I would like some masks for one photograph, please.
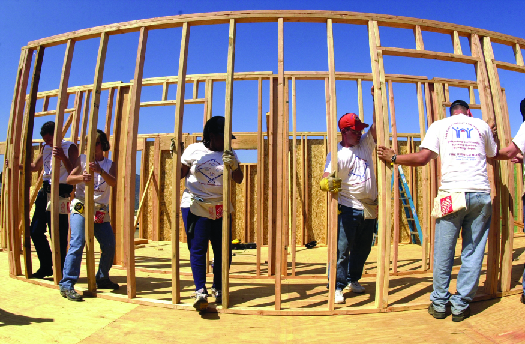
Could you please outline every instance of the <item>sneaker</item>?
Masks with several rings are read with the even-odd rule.
[[[430,303],[428,309],[428,313],[434,317],[436,319],[445,319],[446,317],[446,312],[440,312],[436,311],[434,307],[433,308],[433,303]]]
[[[203,311],[207,309],[208,305],[208,301],[207,299],[208,295],[204,288],[200,289],[194,293],[193,297],[196,299],[192,306],[198,311]]]
[[[470,316],[470,307],[468,307],[465,309],[460,313],[456,315],[457,314],[452,314],[452,321],[455,322],[460,322],[464,320]]]
[[[221,304],[222,302],[222,291],[214,288],[212,288],[211,291],[211,293],[215,299],[215,303],[217,304]]]
[[[525,294],[522,294],[520,299],[521,303],[525,304]]]
[[[66,298],[71,301],[82,301],[83,299],[84,298],[73,289],[60,289],[60,293],[62,297]]]
[[[52,276],[53,274],[53,270],[51,269],[38,269],[33,275],[32,273],[32,278],[41,279],[42,279],[45,277]]]
[[[338,304],[343,304],[345,303],[345,299],[342,290],[337,289],[336,291],[335,289],[335,303]]]
[[[344,288],[355,293],[363,293],[365,292],[365,288],[357,281],[353,281],[355,282],[349,282],[347,286]]]
[[[119,289],[120,286],[116,283],[115,283],[108,279],[104,279],[96,282],[97,286],[97,289],[106,289],[115,290]]]

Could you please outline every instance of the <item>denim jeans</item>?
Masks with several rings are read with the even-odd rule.
[[[190,208],[181,208],[182,217],[187,235],[187,242],[190,253],[190,263],[196,290],[204,289],[206,292],[206,255],[208,248],[208,242],[211,242],[212,249],[214,254],[213,275],[214,275],[212,288],[222,290],[222,218],[214,220],[197,216],[190,212]],[[231,264],[232,256],[232,246],[230,241],[230,259],[229,263]],[[230,239],[231,237],[231,217],[230,219]],[[192,233],[188,233],[191,226],[192,228]]]
[[[46,211],[47,203],[47,194],[43,188],[38,191],[30,227],[30,235],[34,245],[40,264],[40,269],[46,271],[51,271],[53,266],[52,253],[50,246],[45,234],[47,227],[51,228],[51,216],[49,211]],[[59,235],[61,259],[61,270],[63,267],[67,251],[67,242],[69,225],[67,214],[59,214]]]
[[[374,230],[376,226],[377,219],[364,219],[364,211],[344,206],[339,204],[340,213],[338,217],[337,267],[336,280],[336,289],[342,290],[350,282],[356,282],[361,278],[364,266],[370,252],[372,243]]]
[[[83,250],[85,243],[85,217],[76,213],[71,213],[71,234],[70,247],[67,253],[63,271],[63,279],[59,282],[61,290],[72,290],[79,277]],[[105,222],[100,224],[94,223],[94,235],[100,245],[101,253],[98,270],[96,277],[96,282],[109,279],[109,271],[112,266],[115,253],[115,239],[110,222]]]
[[[524,265],[524,269],[522,281],[523,291],[524,296],[525,294],[525,263]],[[522,197],[523,206],[524,218],[525,220],[525,193]]]
[[[479,192],[465,192],[466,208],[436,220],[434,251],[433,290],[430,298],[436,311],[444,313],[446,305],[450,299],[453,314],[458,314],[467,308],[477,291],[480,273],[491,220],[492,208],[490,194]],[[461,267],[457,279],[457,294],[451,295],[448,290],[450,282],[456,243],[461,229],[462,238]]]

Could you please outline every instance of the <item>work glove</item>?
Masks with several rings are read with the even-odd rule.
[[[223,153],[222,159],[225,166],[229,166],[233,172],[239,168],[239,163],[236,158],[235,154],[230,150],[225,150]]]
[[[337,172],[333,171],[328,177],[322,179],[320,183],[320,187],[322,191],[330,192],[334,192],[336,193],[340,191],[341,191],[341,179],[336,177],[335,174]]]

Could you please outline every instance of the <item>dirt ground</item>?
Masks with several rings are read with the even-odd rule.
[[[472,316],[461,323],[453,323],[450,316],[443,320],[435,320],[424,310],[418,310],[381,314],[326,316],[266,316],[207,313],[201,316],[196,312],[137,305],[97,298],[87,298],[81,303],[68,301],[60,296],[58,290],[39,286],[8,277],[7,253],[0,251],[0,343],[152,343],[212,341],[216,343],[291,343],[326,342],[342,340],[354,342],[385,343],[525,343],[525,306],[519,302],[519,294],[499,299],[472,303]]]

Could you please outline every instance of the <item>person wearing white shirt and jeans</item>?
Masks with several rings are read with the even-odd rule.
[[[492,214],[492,209],[486,159],[496,155],[497,149],[490,126],[481,119],[473,118],[466,101],[458,100],[451,104],[450,117],[437,121],[430,125],[418,152],[404,155],[396,155],[392,149],[378,145],[378,157],[386,162],[411,166],[424,166],[433,158],[441,157],[441,182],[437,199],[439,212],[436,219],[434,251],[433,290],[430,298],[432,302],[427,311],[437,319],[444,319],[446,315],[446,304],[451,301],[452,321],[459,322],[471,315],[469,305],[476,293]],[[461,229],[462,241],[461,266],[457,280],[457,294],[451,295],[448,289],[450,282],[456,244]],[[458,210],[454,209],[455,203],[458,199],[466,206]]]

